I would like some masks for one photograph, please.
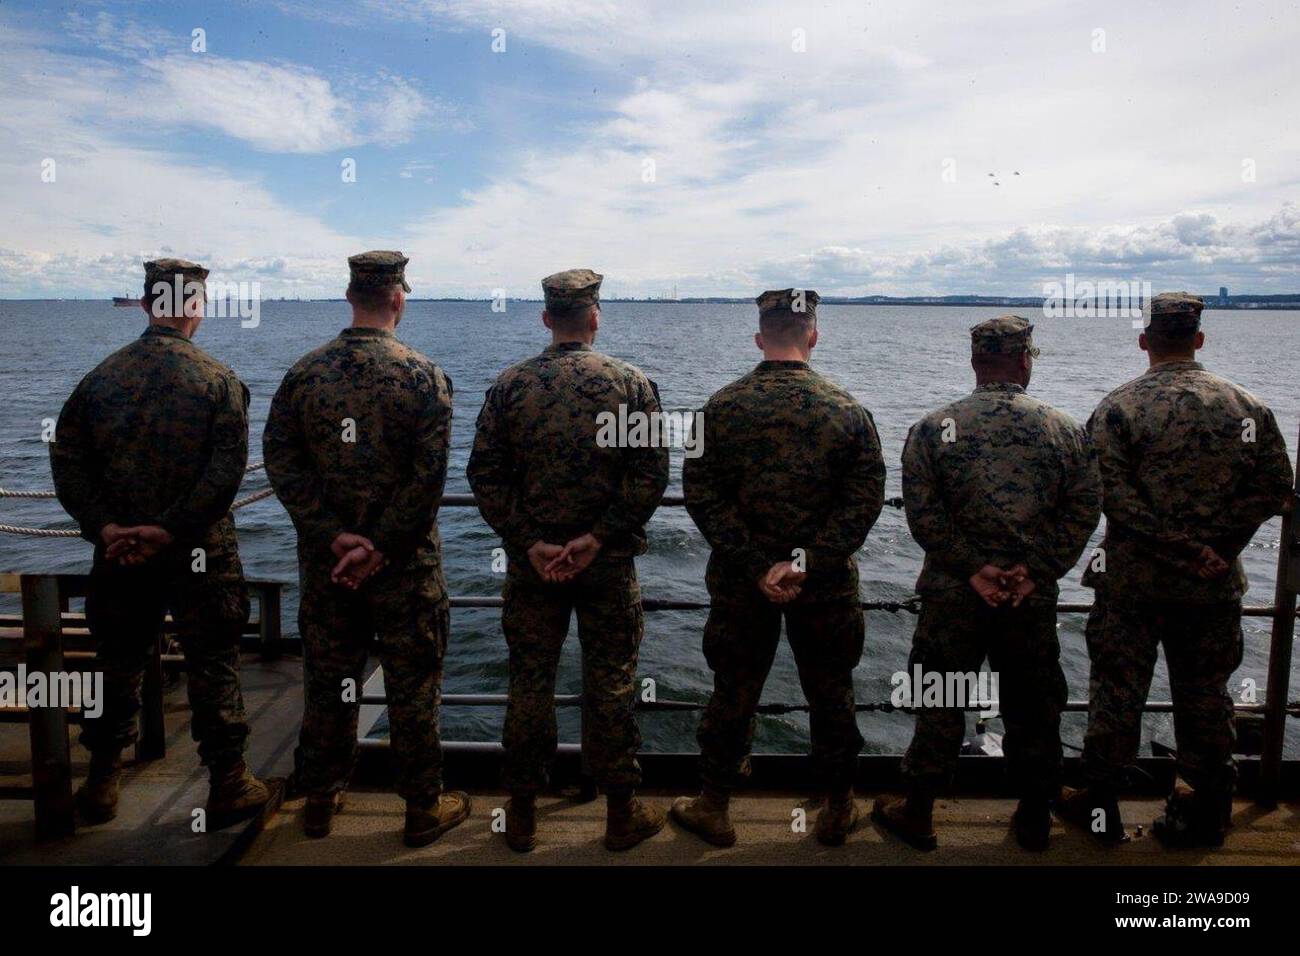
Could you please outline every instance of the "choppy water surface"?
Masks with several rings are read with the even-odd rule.
[[[925,412],[971,389],[967,328],[1001,309],[823,306],[815,365],[855,394],[875,414],[890,474],[886,494],[900,495],[898,461],[908,426]],[[0,486],[17,489],[51,488],[42,420],[57,417],[62,402],[81,376],[111,351],[140,333],[144,319],[140,311],[81,301],[0,302],[0,363],[4,400],[0,410]],[[748,370],[760,357],[751,340],[756,322],[753,306],[660,303],[606,304],[598,348],[638,364],[658,383],[667,409],[698,408],[715,389]],[[448,492],[468,492],[464,470],[483,393],[500,369],[539,350],[547,340],[535,303],[511,303],[506,314],[492,312],[487,303],[411,303],[398,334],[439,363],[455,382],[455,418]],[[209,319],[196,341],[235,369],[252,391],[252,459],[260,460],[260,438],[271,397],[289,364],[348,324],[346,303],[264,302],[259,327],[245,330],[233,319]],[[1145,362],[1128,319],[1037,318],[1036,338],[1042,349],[1031,391],[1082,420],[1107,391],[1142,372]],[[1238,381],[1273,405],[1294,454],[1300,411],[1300,312],[1206,312],[1206,365]],[[712,683],[700,649],[704,612],[661,612],[648,615],[639,673],[655,680],[661,698],[705,699]],[[681,508],[664,508],[649,527],[650,551],[638,561],[645,595],[703,599],[707,545]],[[445,684],[446,692],[502,691],[507,683],[506,653],[496,610],[456,610]],[[297,602],[293,531],[285,511],[271,498],[236,513],[243,560],[249,577],[286,581],[285,629],[295,633]],[[899,510],[887,508],[859,557],[865,599],[898,599],[910,594],[922,557]],[[462,595],[495,594],[501,581],[490,569],[496,538],[472,509],[446,509],[440,517],[451,593]],[[874,612],[868,616],[867,649],[855,675],[860,701],[887,699],[890,675],[905,665],[914,617]],[[89,568],[90,546],[77,539],[0,538],[0,570],[83,571]],[[1265,525],[1244,556],[1253,587],[1247,603],[1271,603],[1280,521]],[[647,750],[694,749],[695,714],[646,714],[641,719]],[[1072,699],[1087,696],[1087,662],[1080,615],[1060,619],[1064,661]],[[859,718],[869,752],[898,752],[910,739],[911,719],[901,715],[865,714]],[[496,710],[451,708],[443,716],[448,739],[495,739],[502,715]],[[69,528],[70,524],[53,502],[0,499],[4,523]],[[757,746],[764,750],[800,749],[806,739],[806,718],[796,715],[761,720]],[[1265,684],[1268,620],[1246,619],[1246,657],[1237,679]],[[798,701],[801,695],[792,659],[783,645],[764,695],[769,701]],[[562,661],[559,692],[580,690],[576,640],[569,641]],[[1172,745],[1172,723],[1166,715],[1148,718],[1148,732]],[[1062,583],[1064,601],[1088,601],[1076,570]],[[1082,716],[1067,716],[1065,739],[1077,745],[1083,732]],[[575,714],[561,712],[562,736],[576,740]],[[1153,686],[1153,697],[1169,699],[1162,662]],[[681,453],[674,450],[671,492],[680,490]],[[244,493],[267,487],[261,473],[249,477]],[[1300,732],[1293,724],[1288,752],[1300,752]]]

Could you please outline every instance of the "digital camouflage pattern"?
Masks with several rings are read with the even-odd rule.
[[[636,671],[644,623],[634,563],[631,558],[595,562],[571,582],[556,585],[542,581],[529,564],[511,562],[505,587],[502,626],[509,650],[509,697],[503,735],[506,752],[505,783],[511,793],[537,793],[546,787],[557,743],[555,692],[559,656],[576,610],[582,665],[583,706],[581,743],[586,772],[607,792],[635,788],[640,782],[640,768],[636,758],[641,739],[635,716]]]
[[[668,449],[664,447],[598,447],[598,416],[605,412],[618,416],[620,404],[630,412],[659,413],[661,409],[656,387],[638,368],[577,342],[564,342],[504,371],[489,390],[479,416],[467,476],[485,520],[501,537],[511,560],[525,563],[528,547],[539,541],[561,544],[590,531],[605,544],[596,560],[630,557],[645,552],[644,526],[660,502],[668,480]]]
[[[1013,315],[1006,315],[987,320],[971,328],[972,346],[972,354],[1014,354],[1027,352],[1036,357],[1040,351],[1033,345],[1032,338],[1033,325],[1025,318]]]
[[[667,447],[598,447],[596,439],[600,412],[660,412],[657,389],[638,369],[575,341],[548,346],[541,354],[505,370],[487,392],[466,473],[484,519],[500,535],[510,560],[502,620],[510,655],[510,695],[504,735],[507,783],[514,792],[533,792],[543,787],[555,749],[553,696],[559,652],[575,609],[584,661],[584,754],[596,782],[607,789],[633,786],[640,778],[635,756],[639,741],[632,706],[637,655],[644,627],[632,556],[646,551],[644,527],[658,505],[669,480]],[[535,575],[526,551],[538,541],[561,545],[590,531],[604,544],[594,561],[579,577],[564,585],[548,584]]]
[[[442,675],[449,632],[449,603],[444,592],[441,572],[417,561],[380,568],[355,592],[330,582],[331,562],[304,561],[300,565],[301,598],[298,622],[304,650],[304,711],[299,746],[295,754],[295,779],[302,793],[324,795],[346,789],[356,760],[360,689],[373,639],[382,668],[398,795],[421,806],[433,803],[442,790],[442,758],[439,729]],[[356,690],[345,700],[345,686]]]
[[[802,314],[812,318],[816,318],[816,308],[820,301],[820,295],[815,290],[801,290],[790,288],[789,289],[765,291],[755,299],[761,317],[773,314]]]
[[[832,789],[850,786],[862,740],[856,724],[852,672],[862,653],[864,632],[855,556],[883,508],[885,467],[872,415],[847,392],[799,361],[763,361],[751,372],[717,392],[703,408],[703,454],[684,463],[683,482],[688,511],[712,548],[706,577],[712,605],[705,630],[704,655],[714,673],[714,690],[698,731],[705,787],[725,793],[747,774],[757,705],[776,652],[782,617],[811,711],[812,754],[822,780]],[[756,583],[776,563],[795,560],[801,551],[807,576],[798,599],[782,607],[769,602]]]
[[[1163,644],[1170,673],[1179,761],[1188,781],[1214,794],[1228,794],[1233,783],[1231,701],[1225,685],[1241,660],[1240,605],[1248,583],[1239,556],[1263,522],[1280,510],[1291,493],[1293,475],[1285,444],[1271,410],[1248,392],[1191,361],[1162,362],[1105,397],[1088,422],[1104,481],[1104,569],[1090,565],[1083,582],[1097,591],[1088,627],[1091,701],[1084,756],[1085,771],[1092,783],[1116,785],[1137,754],[1141,717],[1159,645]],[[1207,580],[1195,574],[1196,558],[1206,544],[1231,565],[1227,574]]]
[[[1061,759],[1058,725],[1067,694],[1056,633],[1055,603],[1061,578],[1077,562],[1099,518],[1100,486],[1096,465],[1085,432],[1067,415],[1028,395],[1018,383],[985,383],[968,396],[925,416],[910,429],[903,455],[903,493],[909,529],[927,554],[916,586],[923,600],[909,665],[944,674],[977,672],[986,656],[998,678],[1009,770],[1023,797],[1045,797],[1059,786]],[[912,785],[930,793],[947,785],[955,768],[966,726],[965,714],[954,707],[920,707],[903,768]],[[970,587],[969,577],[989,563],[1007,569],[1023,563],[1037,588],[1019,607],[989,608]],[[972,330],[973,344],[979,340],[979,326]]]
[[[151,294],[156,283],[172,285],[178,277],[183,285],[190,282],[204,283],[209,274],[209,269],[191,261],[177,258],[165,258],[144,262],[145,277],[144,290],[146,295]]]
[[[800,548],[808,576],[798,601],[858,600],[858,572],[854,556],[883,509],[885,468],[880,443],[872,417],[853,396],[800,361],[763,361],[751,372],[713,394],[702,411],[703,453],[684,462],[683,485],[688,512],[712,547],[707,574],[711,595],[741,595],[764,601],[755,585],[774,563],[793,560]]]
[[[172,612],[186,660],[193,732],[205,765],[239,758],[248,732],[238,681],[238,642],[249,608],[230,509],[247,464],[248,391],[231,370],[202,351],[177,330],[153,324],[137,340],[114,353],[82,380],[64,406],[50,448],[52,474],[60,503],[96,548],[88,590],[87,617],[105,675],[105,706],[101,717],[83,722],[83,743],[93,751],[107,751],[134,743],[144,666],[167,609]],[[106,524],[163,526],[172,534],[173,544],[141,566],[125,567],[104,558],[101,531]],[[203,549],[205,570],[194,571],[193,549]]]
[[[851,788],[863,740],[857,725],[852,674],[864,649],[865,625],[862,610],[857,601],[830,600],[777,606],[750,584],[750,592],[711,593],[712,604],[705,627],[703,648],[706,662],[714,674],[714,688],[696,734],[701,751],[701,777],[706,790],[727,794],[750,775],[749,757],[756,728],[756,711],[779,644],[782,618],[803,691],[810,706],[810,736],[813,771],[826,789],[836,792]]]
[[[407,294],[412,291],[405,278],[404,270],[409,261],[400,251],[374,250],[349,257],[350,285],[354,287],[384,287],[400,283]]]
[[[972,394],[927,415],[911,427],[902,456],[903,497],[910,531],[927,554],[916,587],[923,596],[970,589],[969,578],[988,563],[1005,568],[1024,563],[1042,596],[1056,598],[1059,579],[1074,567],[1097,523],[1101,493],[1096,463],[1085,432],[1067,415],[1028,395],[1019,384],[998,382],[978,386]]]
[[[1117,597],[1217,603],[1242,597],[1247,585],[1239,556],[1262,523],[1279,511],[1290,495],[1293,475],[1284,440],[1271,410],[1252,394],[1190,360],[1158,364],[1105,397],[1089,419],[1088,428],[1098,457],[1104,489],[1105,536],[1101,546],[1105,557],[1104,573],[1090,566],[1083,584]],[[1193,564],[1206,544],[1233,566],[1227,575],[1207,582],[1194,574]]]
[[[1230,794],[1236,775],[1232,754],[1234,742],[1233,701],[1226,686],[1243,659],[1240,600],[1201,603],[1102,598],[1094,605],[1086,630],[1090,663],[1089,720],[1084,742],[1083,767],[1087,783],[1114,789],[1125,784],[1124,769],[1136,763],[1140,745],[1141,713],[1147,699],[1160,643],[1164,648],[1171,687],[1179,774],[1201,793]]]
[[[987,656],[990,671],[998,675],[998,708],[1005,730],[1003,743],[1010,781],[1020,797],[1043,798],[1055,796],[1060,786],[1062,763],[1059,720],[1067,699],[1067,684],[1061,667],[1054,598],[1031,596],[1018,607],[989,608],[968,586],[965,591],[942,592],[923,599],[908,663],[909,678],[919,665],[924,673],[977,674]],[[945,790],[952,784],[967,726],[966,713],[956,708],[924,706],[917,700],[914,734],[902,762],[901,772],[914,788],[932,796]]]
[[[547,309],[570,311],[582,306],[599,304],[599,292],[603,276],[589,269],[573,269],[550,275],[542,280],[544,299]]]
[[[441,791],[441,768],[438,722],[442,662],[447,638],[447,602],[436,516],[445,481],[452,412],[452,382],[435,364],[384,329],[348,328],[332,341],[304,356],[290,369],[272,401],[263,441],[268,477],[297,528],[302,594],[298,619],[304,644],[305,695],[303,725],[297,757],[299,783],[307,793],[328,794],[345,786],[354,760],[358,703],[342,699],[347,677],[359,682],[371,640],[377,636],[388,696],[399,791],[407,800],[427,804]],[[343,530],[365,535],[389,560],[354,593],[330,582],[332,540]]]
[[[1147,328],[1151,330],[1178,333],[1183,333],[1199,329],[1204,302],[1201,297],[1182,292],[1175,293],[1163,293],[1153,296],[1149,304]]]

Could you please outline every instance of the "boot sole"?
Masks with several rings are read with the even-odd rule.
[[[472,808],[471,802],[467,800],[463,812],[433,828],[415,833],[404,832],[403,841],[405,845],[411,848],[419,848],[431,844],[444,834],[462,823],[469,818]]]
[[[648,828],[622,838],[612,838],[606,834],[604,844],[607,850],[618,852],[624,851],[636,846],[663,830],[666,823],[666,818],[652,828]]]
[[[734,846],[737,841],[737,835],[734,829],[719,833],[714,831],[706,831],[695,827],[678,815],[675,811],[670,809],[669,816],[682,828],[708,843],[719,848],[728,848]]]
[[[873,807],[871,819],[884,830],[916,849],[927,852],[937,849],[937,835],[933,834],[923,835],[910,834],[895,827],[891,821]]]

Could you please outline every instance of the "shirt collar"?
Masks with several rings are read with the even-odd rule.
[[[1174,370],[1203,370],[1204,366],[1199,362],[1192,360],[1170,360],[1172,361],[1161,362],[1155,365],[1149,367],[1146,374]]]
[[[350,338],[385,338],[394,337],[395,333],[391,330],[378,328],[366,327],[354,327],[343,328],[341,335]]]
[[[987,392],[1013,394],[1022,394],[1026,392],[1025,388],[1017,383],[1005,382],[991,382],[976,386],[975,393]]]
[[[592,351],[593,349],[591,345],[584,342],[576,341],[568,341],[552,344],[544,350],[548,353],[555,353],[581,351]]]
[[[810,368],[809,362],[799,360],[769,360],[765,359],[759,363],[755,370],[760,371],[793,370],[802,370]]]

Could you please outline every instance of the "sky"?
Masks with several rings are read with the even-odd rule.
[[[538,297],[542,275],[587,266],[605,274],[604,296],[753,295],[765,288],[817,288],[823,295],[1040,294],[1050,281],[1144,281],[1159,291],[1300,292],[1300,74],[1295,53],[1300,13],[1296,2],[881,3],[666,0],[316,0],[34,3],[0,3],[0,298],[138,295],[143,260],[169,254],[204,262],[214,281],[258,283],[263,297],[341,297],[347,281],[346,256],[371,248],[403,250],[414,297]]]

